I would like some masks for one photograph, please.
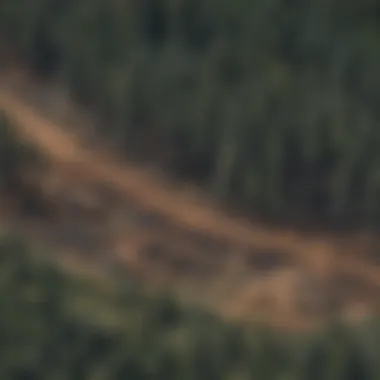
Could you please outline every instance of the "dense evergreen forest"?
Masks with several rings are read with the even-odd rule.
[[[169,294],[149,294],[126,271],[120,275],[106,272],[105,277],[80,277],[57,264],[56,257],[29,248],[19,236],[2,234],[0,238],[0,379],[19,380],[196,380],[247,380],[251,379],[274,380],[374,380],[380,378],[380,326],[375,323],[364,324],[357,328],[347,328],[337,323],[322,333],[305,335],[276,334],[264,328],[237,325],[194,307],[186,306]],[[44,161],[42,156],[30,146],[22,143],[15,133],[10,120],[0,115],[0,196],[10,192],[24,197],[31,185],[24,174],[31,169],[37,169]]]
[[[322,333],[303,335],[276,334],[265,328],[236,325],[195,307],[185,306],[171,294],[150,294],[126,270],[95,276],[80,276],[59,265],[54,255],[29,248],[19,236],[1,233],[0,240],[0,378],[12,380],[184,380],[246,380],[250,379],[275,380],[374,380],[380,378],[380,325],[372,322],[357,328],[348,328],[340,324],[334,325]],[[36,150],[19,140],[10,121],[3,115],[0,119],[0,159],[0,175],[1,195],[9,191],[25,194],[25,171],[38,167],[43,160]]]
[[[266,330],[249,330],[223,322],[215,316],[196,309],[185,308],[169,296],[154,297],[136,289],[134,282],[123,279],[123,287],[119,285],[117,290],[101,281],[79,278],[36,256],[17,237],[2,237],[0,244],[0,378],[12,380],[114,380],[141,380],[145,379],[164,380],[273,379],[326,380],[361,380],[378,379],[380,375],[379,326],[371,326],[348,330],[338,325],[318,337],[295,337],[285,340],[285,336],[276,336]]]
[[[0,33],[38,73],[61,78],[78,101],[94,110],[102,121],[98,131],[127,151],[140,146],[137,142],[151,140],[168,153],[164,163],[170,171],[196,180],[219,197],[237,202],[259,215],[287,218],[309,217],[326,222],[352,221],[369,224],[375,224],[380,218],[380,138],[378,101],[380,93],[378,69],[380,62],[380,4],[373,1],[359,2],[335,0],[233,0],[145,0],[137,1],[103,0],[25,0],[3,0],[0,10]]]

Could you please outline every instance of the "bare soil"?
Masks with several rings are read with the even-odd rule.
[[[15,122],[21,137],[33,143],[49,157],[50,164],[40,179],[40,187],[51,213],[49,218],[38,216],[24,216],[22,220],[40,240],[50,245],[108,267],[126,265],[147,281],[170,286],[178,295],[209,306],[225,316],[250,321],[258,319],[285,328],[303,328],[314,326],[339,312],[353,322],[379,310],[380,254],[378,240],[369,234],[357,233],[348,236],[325,233],[300,232],[292,228],[273,228],[228,215],[211,199],[199,190],[184,184],[173,183],[142,166],[119,158],[110,148],[91,142],[88,133],[91,122],[66,98],[52,95],[60,93],[34,81],[23,72],[14,70],[0,75],[0,106]],[[10,216],[4,213],[3,219]]]

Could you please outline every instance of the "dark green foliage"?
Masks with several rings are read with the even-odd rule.
[[[135,288],[121,289],[116,293],[106,289],[106,294],[94,283],[88,280],[79,279],[50,263],[36,258],[24,244],[15,238],[6,238],[0,242],[0,378],[9,380],[26,379],[50,380],[59,379],[139,380],[214,379],[267,379],[364,380],[377,379],[379,375],[379,340],[369,338],[379,329],[375,326],[356,331],[341,327],[335,327],[321,336],[310,338],[285,339],[265,330],[250,333],[247,329],[223,322],[216,317],[201,311],[184,308],[168,296],[156,297],[148,296]],[[106,310],[113,310],[120,323],[101,322],[97,317]],[[74,307],[78,300],[86,304],[89,298],[96,301],[97,311]],[[123,302],[123,295],[127,294],[128,302]]]
[[[18,134],[13,121],[8,118],[5,113],[0,111],[0,196],[6,198],[2,199],[3,205],[11,199],[11,204],[17,208],[12,210],[17,211],[27,216],[42,217],[50,217],[53,215],[51,206],[45,197],[42,188],[39,183],[39,179],[43,169],[47,169],[48,161],[45,156],[39,149],[22,138]]]
[[[352,221],[376,223],[380,215],[380,144],[378,99],[380,94],[380,50],[379,5],[375,2],[356,3],[338,0],[275,1],[169,0],[121,1],[117,0],[29,0],[4,0],[0,12],[1,32],[39,72],[58,72],[68,83],[77,99],[94,109],[107,121],[102,131],[130,152],[139,139],[151,139],[174,153],[167,167],[198,180],[219,196],[238,201],[258,214],[288,218],[306,215],[326,221]]]
[[[21,140],[12,126],[12,122],[7,117],[0,109],[0,191],[3,191],[11,193],[15,195],[22,193],[27,183],[26,174],[30,174],[28,171],[35,169],[42,164],[42,156],[35,148]]]

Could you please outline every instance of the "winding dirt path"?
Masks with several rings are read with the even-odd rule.
[[[118,191],[123,193],[135,202],[186,227],[212,236],[255,247],[259,245],[274,247],[278,245],[282,249],[289,249],[293,251],[304,250],[308,244],[303,238],[290,231],[284,231],[263,229],[253,225],[241,219],[232,219],[224,215],[222,211],[214,208],[203,199],[193,197],[180,189],[170,188],[163,183],[152,179],[142,170],[125,162],[120,164],[108,154],[90,151],[83,148],[78,137],[61,126],[42,117],[30,106],[6,91],[1,91],[0,96],[0,105],[13,119],[24,137],[36,144],[56,162],[71,167],[72,171],[77,173],[78,177],[99,180],[108,184]],[[321,246],[321,251],[332,250],[324,242]],[[314,250],[317,242],[313,242]]]
[[[233,275],[228,273],[231,268],[225,268],[220,275],[221,291],[223,294],[223,282],[234,276],[233,282],[235,287],[226,298],[222,307],[227,314],[236,315],[251,316],[271,300],[273,306],[266,306],[275,317],[282,315],[281,319],[285,323],[292,321],[298,325],[303,318],[295,305],[297,296],[292,294],[310,286],[305,284],[309,276],[318,279],[318,286],[314,293],[320,292],[322,298],[327,296],[330,290],[321,291],[323,284],[344,274],[347,282],[346,287],[352,286],[349,291],[342,290],[346,298],[344,307],[358,304],[366,310],[374,307],[380,284],[380,269],[355,253],[351,255],[349,251],[360,249],[360,245],[354,245],[355,239],[338,240],[332,237],[306,236],[290,230],[260,227],[241,219],[228,217],[219,209],[213,206],[202,196],[191,194],[183,188],[174,186],[154,178],[136,165],[119,161],[111,153],[86,149],[77,134],[57,122],[46,119],[32,106],[18,97],[7,85],[0,86],[0,109],[4,109],[15,122],[21,135],[31,141],[50,156],[55,165],[69,172],[73,181],[91,181],[105,184],[137,207],[149,211],[174,226],[167,230],[166,239],[177,240],[181,230],[208,237],[228,245],[231,252],[238,258],[243,251],[245,259],[259,250],[275,251],[282,252],[292,258],[292,265],[282,268],[280,263],[269,276],[263,276],[258,263],[247,269],[247,261],[240,262],[240,269]],[[206,248],[195,253],[194,249],[187,254],[197,257],[210,255]],[[364,289],[355,299],[346,292],[356,293],[360,287]],[[268,293],[265,303],[262,295]],[[247,276],[247,271],[252,271],[251,276]],[[190,239],[183,244],[191,244]]]

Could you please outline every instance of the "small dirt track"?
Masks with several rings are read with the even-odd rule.
[[[49,155],[57,171],[63,171],[65,180],[73,186],[82,184],[107,187],[112,195],[106,206],[108,214],[122,213],[133,208],[134,222],[118,219],[117,225],[108,239],[109,254],[118,249],[129,255],[134,254],[134,260],[140,262],[139,270],[154,274],[160,268],[162,277],[179,284],[198,283],[196,292],[204,293],[206,298],[220,310],[230,316],[249,317],[256,315],[277,324],[299,326],[312,320],[332,309],[350,313],[357,313],[377,308],[376,300],[380,283],[380,269],[374,266],[355,252],[348,252],[358,246],[355,239],[335,239],[330,236],[305,236],[291,230],[265,228],[242,220],[230,218],[200,195],[195,195],[181,187],[154,178],[146,171],[136,165],[120,161],[109,152],[85,148],[80,136],[58,122],[43,118],[38,109],[12,91],[12,86],[0,85],[0,109],[4,109],[19,128],[19,133]],[[108,216],[101,229],[113,230],[114,226]],[[203,280],[198,279],[203,272]]]

